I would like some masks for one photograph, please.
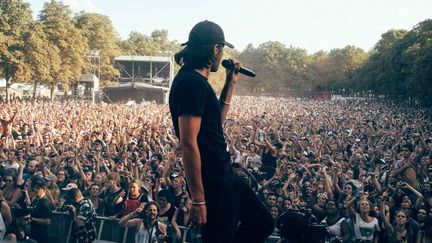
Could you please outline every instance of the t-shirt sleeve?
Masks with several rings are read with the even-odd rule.
[[[140,198],[139,201],[140,199],[140,203],[147,203],[148,201],[148,199],[147,194],[143,193]]]
[[[52,213],[49,201],[47,200],[42,200],[40,204],[38,210],[39,210],[38,214],[39,218],[43,218],[48,219],[52,218]]]
[[[190,80],[185,80],[178,88],[178,99],[176,104],[178,113],[178,116],[185,115],[192,115],[201,116],[204,114],[204,110],[206,97],[206,88],[203,81],[191,78]]]

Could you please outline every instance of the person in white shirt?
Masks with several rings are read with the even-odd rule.
[[[148,202],[145,206],[141,206],[131,213],[127,215],[120,219],[119,225],[123,227],[136,227],[137,231],[135,235],[135,242],[137,243],[158,242],[163,241],[163,237],[167,235],[166,225],[162,223],[157,220],[159,212],[159,208],[156,202]]]
[[[370,216],[370,211],[374,209],[371,204],[368,200],[363,198],[359,200],[358,209],[359,213],[355,211],[352,206],[352,202],[356,198],[347,203],[348,208],[348,212],[353,223],[354,227],[354,238],[356,242],[373,243],[378,243],[378,234],[376,233],[380,231],[379,224],[377,218]]]

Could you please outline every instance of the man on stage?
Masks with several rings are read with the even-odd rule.
[[[174,79],[170,92],[169,103],[172,118],[175,131],[180,140],[183,163],[187,184],[193,204],[190,212],[189,227],[202,229],[203,242],[264,242],[273,231],[274,226],[272,218],[255,194],[234,172],[230,164],[230,155],[227,151],[227,146],[223,134],[222,124],[228,111],[234,86],[239,79],[238,72],[241,66],[239,62],[231,60],[234,70],[228,70],[224,87],[218,100],[208,81],[210,72],[216,72],[221,64],[224,45],[233,49],[233,45],[225,41],[223,30],[215,23],[208,21],[204,21],[195,25],[190,33],[188,42],[183,44],[184,48],[179,52],[175,54],[175,60],[182,67]]]

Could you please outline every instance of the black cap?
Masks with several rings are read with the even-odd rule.
[[[45,180],[42,177],[34,176],[31,179],[31,184],[32,188],[46,188],[46,184]]]
[[[193,27],[189,35],[188,42],[181,44],[182,46],[187,45],[213,44],[223,44],[231,48],[235,48],[233,45],[225,41],[224,33],[221,27],[213,22],[206,20],[201,22],[200,22]]]

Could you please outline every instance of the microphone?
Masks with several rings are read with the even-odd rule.
[[[240,67],[239,72],[247,76],[251,77],[255,77],[256,75],[256,73],[249,69],[244,67]],[[222,62],[222,66],[227,69],[229,70],[233,70],[235,65],[228,60],[223,60]]]

